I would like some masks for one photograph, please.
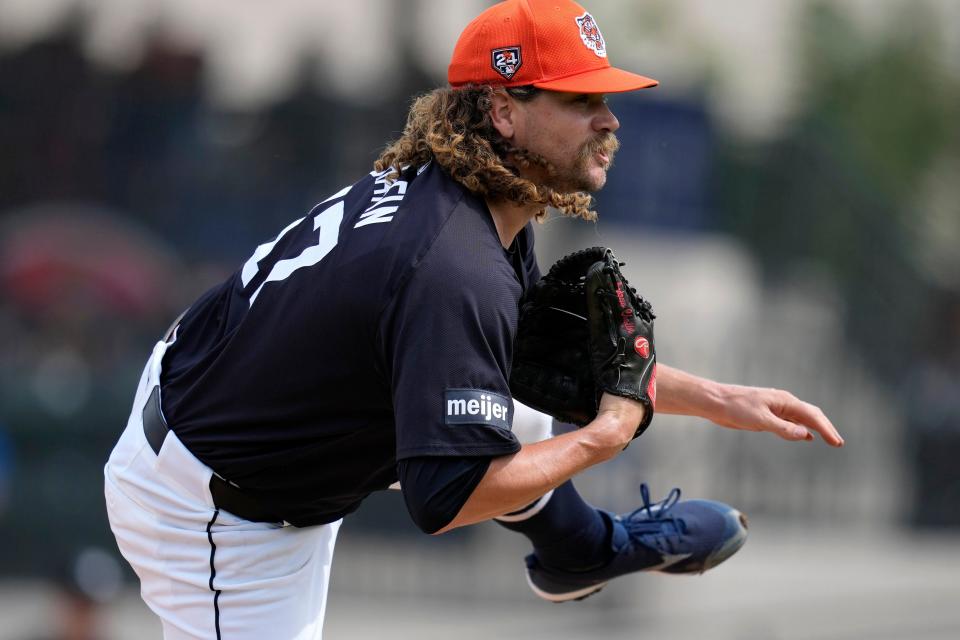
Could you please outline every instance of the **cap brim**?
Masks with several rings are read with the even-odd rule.
[[[659,84],[657,80],[629,72],[613,67],[606,67],[548,81],[533,83],[535,87],[545,90],[578,93],[620,93],[653,87]]]

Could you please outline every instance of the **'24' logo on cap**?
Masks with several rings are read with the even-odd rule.
[[[491,51],[493,68],[506,79],[510,81],[522,64],[521,49],[519,45],[515,46],[494,49]]]

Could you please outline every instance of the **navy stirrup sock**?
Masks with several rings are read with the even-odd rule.
[[[498,518],[497,522],[506,528],[523,534],[532,542],[537,559],[547,566],[573,571],[590,569],[606,564],[612,554],[610,543],[612,523],[596,509],[584,501],[571,482],[567,481],[539,500],[521,510]]]

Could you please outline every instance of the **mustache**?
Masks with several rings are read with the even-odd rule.
[[[604,132],[593,139],[584,143],[578,155],[579,160],[585,160],[597,153],[604,153],[610,160],[610,164],[612,164],[613,157],[620,147],[619,141],[613,133],[609,132]]]

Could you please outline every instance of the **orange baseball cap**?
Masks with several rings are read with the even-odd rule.
[[[530,85],[547,90],[581,93],[613,93],[630,91],[656,86],[658,81],[611,66],[607,56],[606,44],[592,15],[577,3],[567,0],[505,0],[485,10],[466,27],[457,41],[448,71],[448,81],[452,87],[481,84],[509,87]]]

